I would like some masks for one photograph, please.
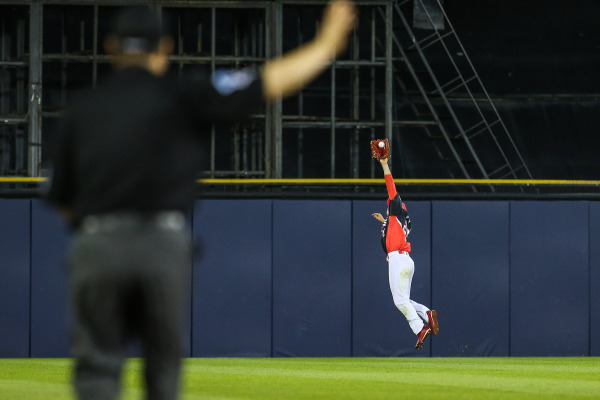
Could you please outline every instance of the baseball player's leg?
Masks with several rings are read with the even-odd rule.
[[[415,309],[420,318],[431,328],[434,335],[437,335],[439,331],[439,326],[437,318],[437,311],[429,309],[425,306],[412,300],[411,299],[411,303]]]
[[[414,263],[408,256],[402,255],[397,252],[393,252],[389,254],[389,283],[395,305],[403,314],[407,320],[413,332],[417,334],[421,331],[424,325],[413,305],[410,299],[410,290],[414,268]]]
[[[439,325],[437,319],[437,314],[435,310],[431,310],[425,306],[411,299],[410,301],[417,314],[425,324],[426,324],[431,328],[434,335],[437,335],[439,331]]]
[[[403,254],[405,255],[400,255],[401,260],[410,266],[411,270],[410,279],[408,283],[408,292],[409,300],[411,304],[417,313],[417,314],[426,324],[428,320],[427,313],[429,309],[423,305],[411,299],[410,300],[410,296],[412,281],[414,274],[414,262],[410,256]]]
[[[427,307],[413,300],[410,300],[418,315],[423,321],[427,323],[428,321],[428,317],[427,312],[430,311]]]

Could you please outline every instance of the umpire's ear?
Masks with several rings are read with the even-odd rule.
[[[119,53],[119,41],[117,37],[117,36],[110,34],[105,37],[104,42],[104,48],[107,54],[111,55],[115,55]]]
[[[172,54],[172,53],[174,49],[174,43],[173,38],[169,36],[166,36],[161,38],[158,44],[157,50],[160,54],[169,56],[168,55]]]
[[[169,66],[169,57],[174,47],[172,37],[164,37],[160,39],[156,48],[153,52],[149,54],[148,63],[147,67],[149,71],[158,76],[164,75],[167,71]]]

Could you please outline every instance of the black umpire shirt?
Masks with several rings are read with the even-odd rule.
[[[200,166],[200,148],[202,136],[210,132],[210,123],[232,123],[259,109],[263,102],[262,83],[258,69],[245,69],[234,71],[218,71],[211,77],[202,74],[183,81],[169,76],[156,77],[142,68],[127,68],[114,74],[95,90],[83,96],[68,109],[55,144],[53,172],[48,199],[60,207],[69,208],[73,211],[72,225],[77,226],[86,215],[125,211],[148,213],[164,210],[187,210],[193,201],[195,180]]]

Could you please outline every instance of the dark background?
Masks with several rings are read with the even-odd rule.
[[[600,123],[600,41],[598,25],[600,2],[593,1],[541,0],[520,1],[516,0],[446,0],[444,4],[449,19],[533,176],[537,179],[600,179],[600,167],[596,155],[600,145],[598,130]],[[425,139],[421,129],[398,128],[394,130],[393,173],[397,178],[449,178],[448,164],[441,161],[435,150],[434,144]],[[305,129],[301,149],[296,132],[283,131],[283,178],[303,177],[328,178],[329,156],[328,152],[329,128],[319,129]],[[301,43],[295,25],[298,16],[302,22],[302,43],[314,36],[316,22],[321,16],[321,7],[301,6],[285,6],[284,11],[283,51],[291,50]],[[304,113],[318,117],[328,117],[330,113],[329,70],[305,90]],[[351,177],[349,143],[351,133],[338,128],[336,135],[336,178]],[[350,106],[348,87],[351,77],[348,70],[337,69],[336,118],[348,118]],[[361,134],[359,165],[360,177],[369,177],[372,165],[368,152],[368,135]],[[441,76],[452,69],[449,60],[434,53],[428,56],[434,70]],[[45,20],[44,52],[57,51],[52,25],[51,18]],[[232,29],[218,36],[217,53],[232,51],[227,45],[233,43]],[[196,36],[195,30],[184,33],[184,51],[193,53]],[[284,114],[297,115],[298,98],[294,96],[284,101]],[[103,36],[107,29],[106,23],[117,9],[109,8],[102,11],[99,36]],[[190,9],[179,12],[182,18],[193,22],[207,11]],[[237,11],[218,13],[217,26],[228,26]],[[52,71],[52,64],[44,63],[45,79],[59,80],[60,70]],[[394,86],[394,100],[400,109],[407,100],[398,88]],[[471,105],[458,95],[451,103],[458,110]],[[376,79],[380,97],[384,89],[383,71],[378,69]],[[216,146],[223,151],[218,160],[227,162],[232,150],[227,146]],[[361,42],[370,41],[369,27],[360,25]],[[81,86],[89,86],[89,66],[81,72]],[[369,95],[361,100],[361,116],[368,115]],[[172,27],[176,25],[177,14],[166,12],[165,17]],[[381,97],[376,112],[378,119],[382,119],[385,112]],[[48,141],[52,141],[52,125],[46,125]],[[101,63],[99,71],[100,78],[108,70]],[[242,18],[262,18],[260,12]],[[370,48],[370,43],[361,43],[361,51]],[[349,59],[351,48],[341,58]],[[395,32],[401,31],[396,17]],[[303,167],[302,175],[298,175],[299,164]],[[361,85],[370,83],[362,77]],[[404,118],[395,112],[394,119]],[[72,68],[83,67],[72,63]],[[303,162],[298,158],[303,151]],[[385,135],[382,129],[376,135]]]
[[[449,19],[516,145],[535,179],[598,179],[600,171],[597,155],[600,144],[598,129],[600,125],[599,101],[600,85],[600,40],[598,22],[600,14],[600,2],[591,1],[543,0],[522,1],[516,0],[445,0],[444,5]],[[422,130],[413,128],[394,129],[393,176],[408,178],[449,178],[448,165],[440,160],[433,143],[426,139]],[[305,134],[304,150],[318,156],[304,165],[306,176],[327,177],[329,159],[323,156],[323,138],[328,135],[326,131]],[[284,134],[284,174],[295,177],[297,149],[293,140],[287,140]],[[427,54],[432,67],[439,75],[450,74],[452,67],[447,57],[432,53]],[[409,115],[400,115],[408,100],[396,85],[394,91],[394,120],[415,118]],[[308,113],[328,115],[330,104],[326,96],[304,106]],[[368,137],[361,137],[360,175],[365,178],[369,173]],[[337,177],[347,177],[348,155],[341,150],[336,153],[340,166],[335,168]],[[344,96],[338,94],[336,117],[348,117]],[[456,111],[470,107],[469,101],[459,95],[451,100]],[[299,44],[284,28],[284,51]],[[368,30],[360,24],[361,50],[368,47]],[[341,132],[336,139],[339,147],[347,146],[348,136]],[[328,84],[322,76],[315,84],[326,90]],[[378,119],[385,113],[380,98],[377,111]],[[395,18],[395,33],[402,36],[402,29]],[[338,71],[338,80],[349,80],[344,71]],[[284,102],[289,108],[298,101],[290,99]],[[365,115],[368,104],[361,104],[361,114]],[[482,152],[479,156],[483,159],[492,155]],[[310,13],[304,10],[304,19],[310,19]],[[313,18],[319,18],[319,12],[312,11]],[[312,36],[309,28],[304,39]],[[377,86],[384,80],[377,76]],[[419,34],[424,35],[428,33],[414,29]],[[348,58],[351,48],[343,57]],[[458,59],[465,58],[455,53]]]
[[[600,3],[592,0],[570,1],[565,0],[495,1],[446,0],[444,4],[449,19],[534,178],[541,179],[599,179],[600,167],[596,155],[600,145],[598,132],[600,96],[600,39],[598,29]],[[58,126],[57,115],[76,89],[91,87],[91,62],[68,62],[64,68],[55,58],[43,61],[43,165],[48,166],[50,151]],[[283,128],[283,178],[330,178],[329,127],[305,129],[301,138],[296,128]],[[449,172],[447,164],[441,161],[434,146],[419,129],[399,128],[394,130],[392,167],[395,178],[437,178],[462,177]],[[79,20],[86,20],[85,52],[91,52],[93,39],[90,27],[93,11],[90,5],[44,4],[43,55],[61,53],[60,15],[65,11],[69,24],[64,28],[67,51],[77,53],[79,48]],[[320,19],[322,6],[286,6],[284,10],[283,49],[288,50],[313,37],[316,20]],[[23,175],[24,162],[16,154],[27,134],[25,126],[16,127],[3,125],[2,171],[16,170],[12,175]],[[304,113],[322,118],[330,116],[330,74],[327,70],[305,93]],[[335,178],[353,178],[351,158],[351,130],[336,129]],[[217,37],[218,55],[231,52],[231,30],[227,29],[240,14],[247,20],[265,18],[262,12],[220,10],[216,22],[226,33]],[[348,93],[351,76],[349,70],[337,68],[336,118],[349,118],[351,106]],[[175,21],[179,18],[193,28],[198,20],[208,29],[207,10],[165,7],[165,20]],[[370,158],[367,133],[361,133],[358,158],[359,178],[379,177],[379,170]],[[216,169],[232,170],[233,141],[231,132],[218,135]],[[14,22],[20,18],[28,21],[27,6],[2,5],[0,18],[9,33],[15,30]],[[5,89],[10,101],[5,115],[26,115],[28,96],[22,95],[21,104],[16,104],[14,87],[8,85]],[[189,29],[183,33],[183,53],[192,54],[196,51],[196,29]],[[27,83],[27,70],[9,69],[3,71],[11,85]],[[99,37],[108,30],[107,22],[118,7],[100,6]],[[379,70],[376,82],[378,91],[376,119],[382,120],[385,112],[382,100],[385,84]],[[406,103],[406,95],[394,87],[395,119],[408,116],[398,115]],[[284,115],[297,115],[298,96],[284,101]],[[448,71],[451,67],[447,59],[433,56],[430,61],[438,71]],[[367,115],[371,97],[366,93],[361,99],[361,118]],[[456,95],[451,101],[458,110],[469,106],[468,101]],[[109,69],[107,63],[99,62],[98,75],[100,80]],[[295,22],[300,15],[303,27],[302,38],[298,38]],[[369,42],[368,28],[360,25],[361,40]],[[67,76],[67,94],[61,93],[61,77]],[[16,52],[16,39],[6,36],[12,52]],[[264,171],[264,158],[261,152],[256,170]],[[253,131],[265,134],[261,121]],[[386,132],[378,127],[374,135],[381,138]],[[202,51],[207,52],[210,43],[202,43]],[[596,193],[597,188],[587,187],[589,191]],[[349,59],[350,49],[342,58]],[[13,139],[20,134],[19,144]],[[361,52],[368,48],[361,43]],[[368,18],[361,18],[363,25]]]
[[[594,1],[541,0],[521,1],[513,0],[503,1],[483,0],[479,1],[459,0],[446,0],[446,11],[468,54],[527,162],[534,178],[545,179],[599,179],[600,169],[597,153],[600,148],[600,136],[598,130],[600,123],[599,101],[600,85],[600,33],[598,21],[600,14],[600,2]]]

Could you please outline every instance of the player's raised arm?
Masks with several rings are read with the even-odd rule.
[[[382,167],[384,175],[391,175],[391,172],[388,164],[388,160],[387,158],[383,158],[379,161]]]
[[[388,158],[384,158],[379,161],[382,167],[384,174],[384,176],[388,193],[389,199],[392,200],[396,197],[397,193],[396,187],[394,183],[388,163]]]
[[[337,56],[345,50],[349,33],[353,30],[357,11],[352,1],[348,0],[334,0],[326,7],[321,26],[316,36],[312,41],[285,54],[280,58],[268,61],[264,65],[262,73],[264,97],[268,100],[287,96],[293,94],[308,84],[329,66]]]

